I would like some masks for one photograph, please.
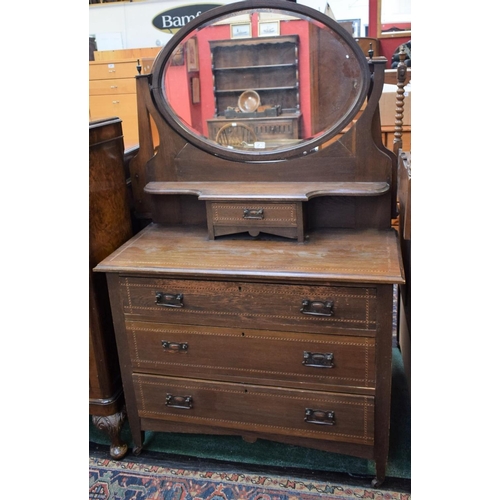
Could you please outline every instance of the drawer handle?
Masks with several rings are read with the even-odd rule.
[[[304,419],[306,423],[321,425],[335,425],[335,418],[334,411],[328,410],[322,410],[306,408],[305,411],[305,417]]]
[[[183,300],[183,294],[167,294],[160,292],[156,292],[156,304],[160,306],[176,308],[180,308],[184,307]]]
[[[260,220],[264,219],[264,210],[263,208],[260,208],[256,209],[244,209],[243,212],[243,218],[246,219],[256,219]]]
[[[312,301],[305,298],[302,302],[302,308],[299,310],[304,314],[308,315],[323,316],[333,316],[333,301]]]
[[[193,400],[192,396],[175,396],[171,394],[167,394],[166,397],[165,405],[170,408],[189,409],[193,408]]]
[[[187,342],[181,343],[173,342],[162,340],[161,342],[164,349],[171,352],[186,352],[188,349],[188,344]]]
[[[334,366],[333,359],[333,353],[313,353],[308,351],[304,351],[302,364],[308,367],[321,368],[331,368]]]

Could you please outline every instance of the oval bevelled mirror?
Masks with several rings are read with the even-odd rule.
[[[352,36],[330,18],[308,7],[281,0],[247,1],[230,4],[206,12],[180,30],[158,56],[152,71],[152,89],[159,111],[172,127],[188,141],[208,152],[229,159],[245,161],[260,161],[284,159],[314,151],[324,142],[333,138],[351,122],[365,101],[369,85],[369,70],[366,58]]]

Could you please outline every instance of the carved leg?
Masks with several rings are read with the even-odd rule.
[[[110,454],[113,459],[120,459],[124,457],[128,448],[126,443],[124,443],[120,436],[121,430],[126,417],[126,412],[124,408],[122,411],[109,416],[93,416],[92,419],[93,424],[99,429],[105,432],[111,438]]]

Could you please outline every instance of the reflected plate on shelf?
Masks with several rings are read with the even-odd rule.
[[[251,90],[248,90],[243,92],[240,96],[238,100],[238,105],[239,109],[243,112],[252,112],[256,110],[260,105],[260,98],[259,94],[255,91]]]

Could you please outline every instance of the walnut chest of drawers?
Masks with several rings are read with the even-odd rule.
[[[228,434],[238,434],[250,441],[262,438],[364,457],[384,464],[387,457],[391,374],[393,284],[403,281],[396,235],[392,230],[316,230],[304,244],[285,241],[208,240],[205,228],[168,228],[152,223],[98,265],[95,270],[107,274],[129,420],[137,453],[141,449],[145,430]]]

